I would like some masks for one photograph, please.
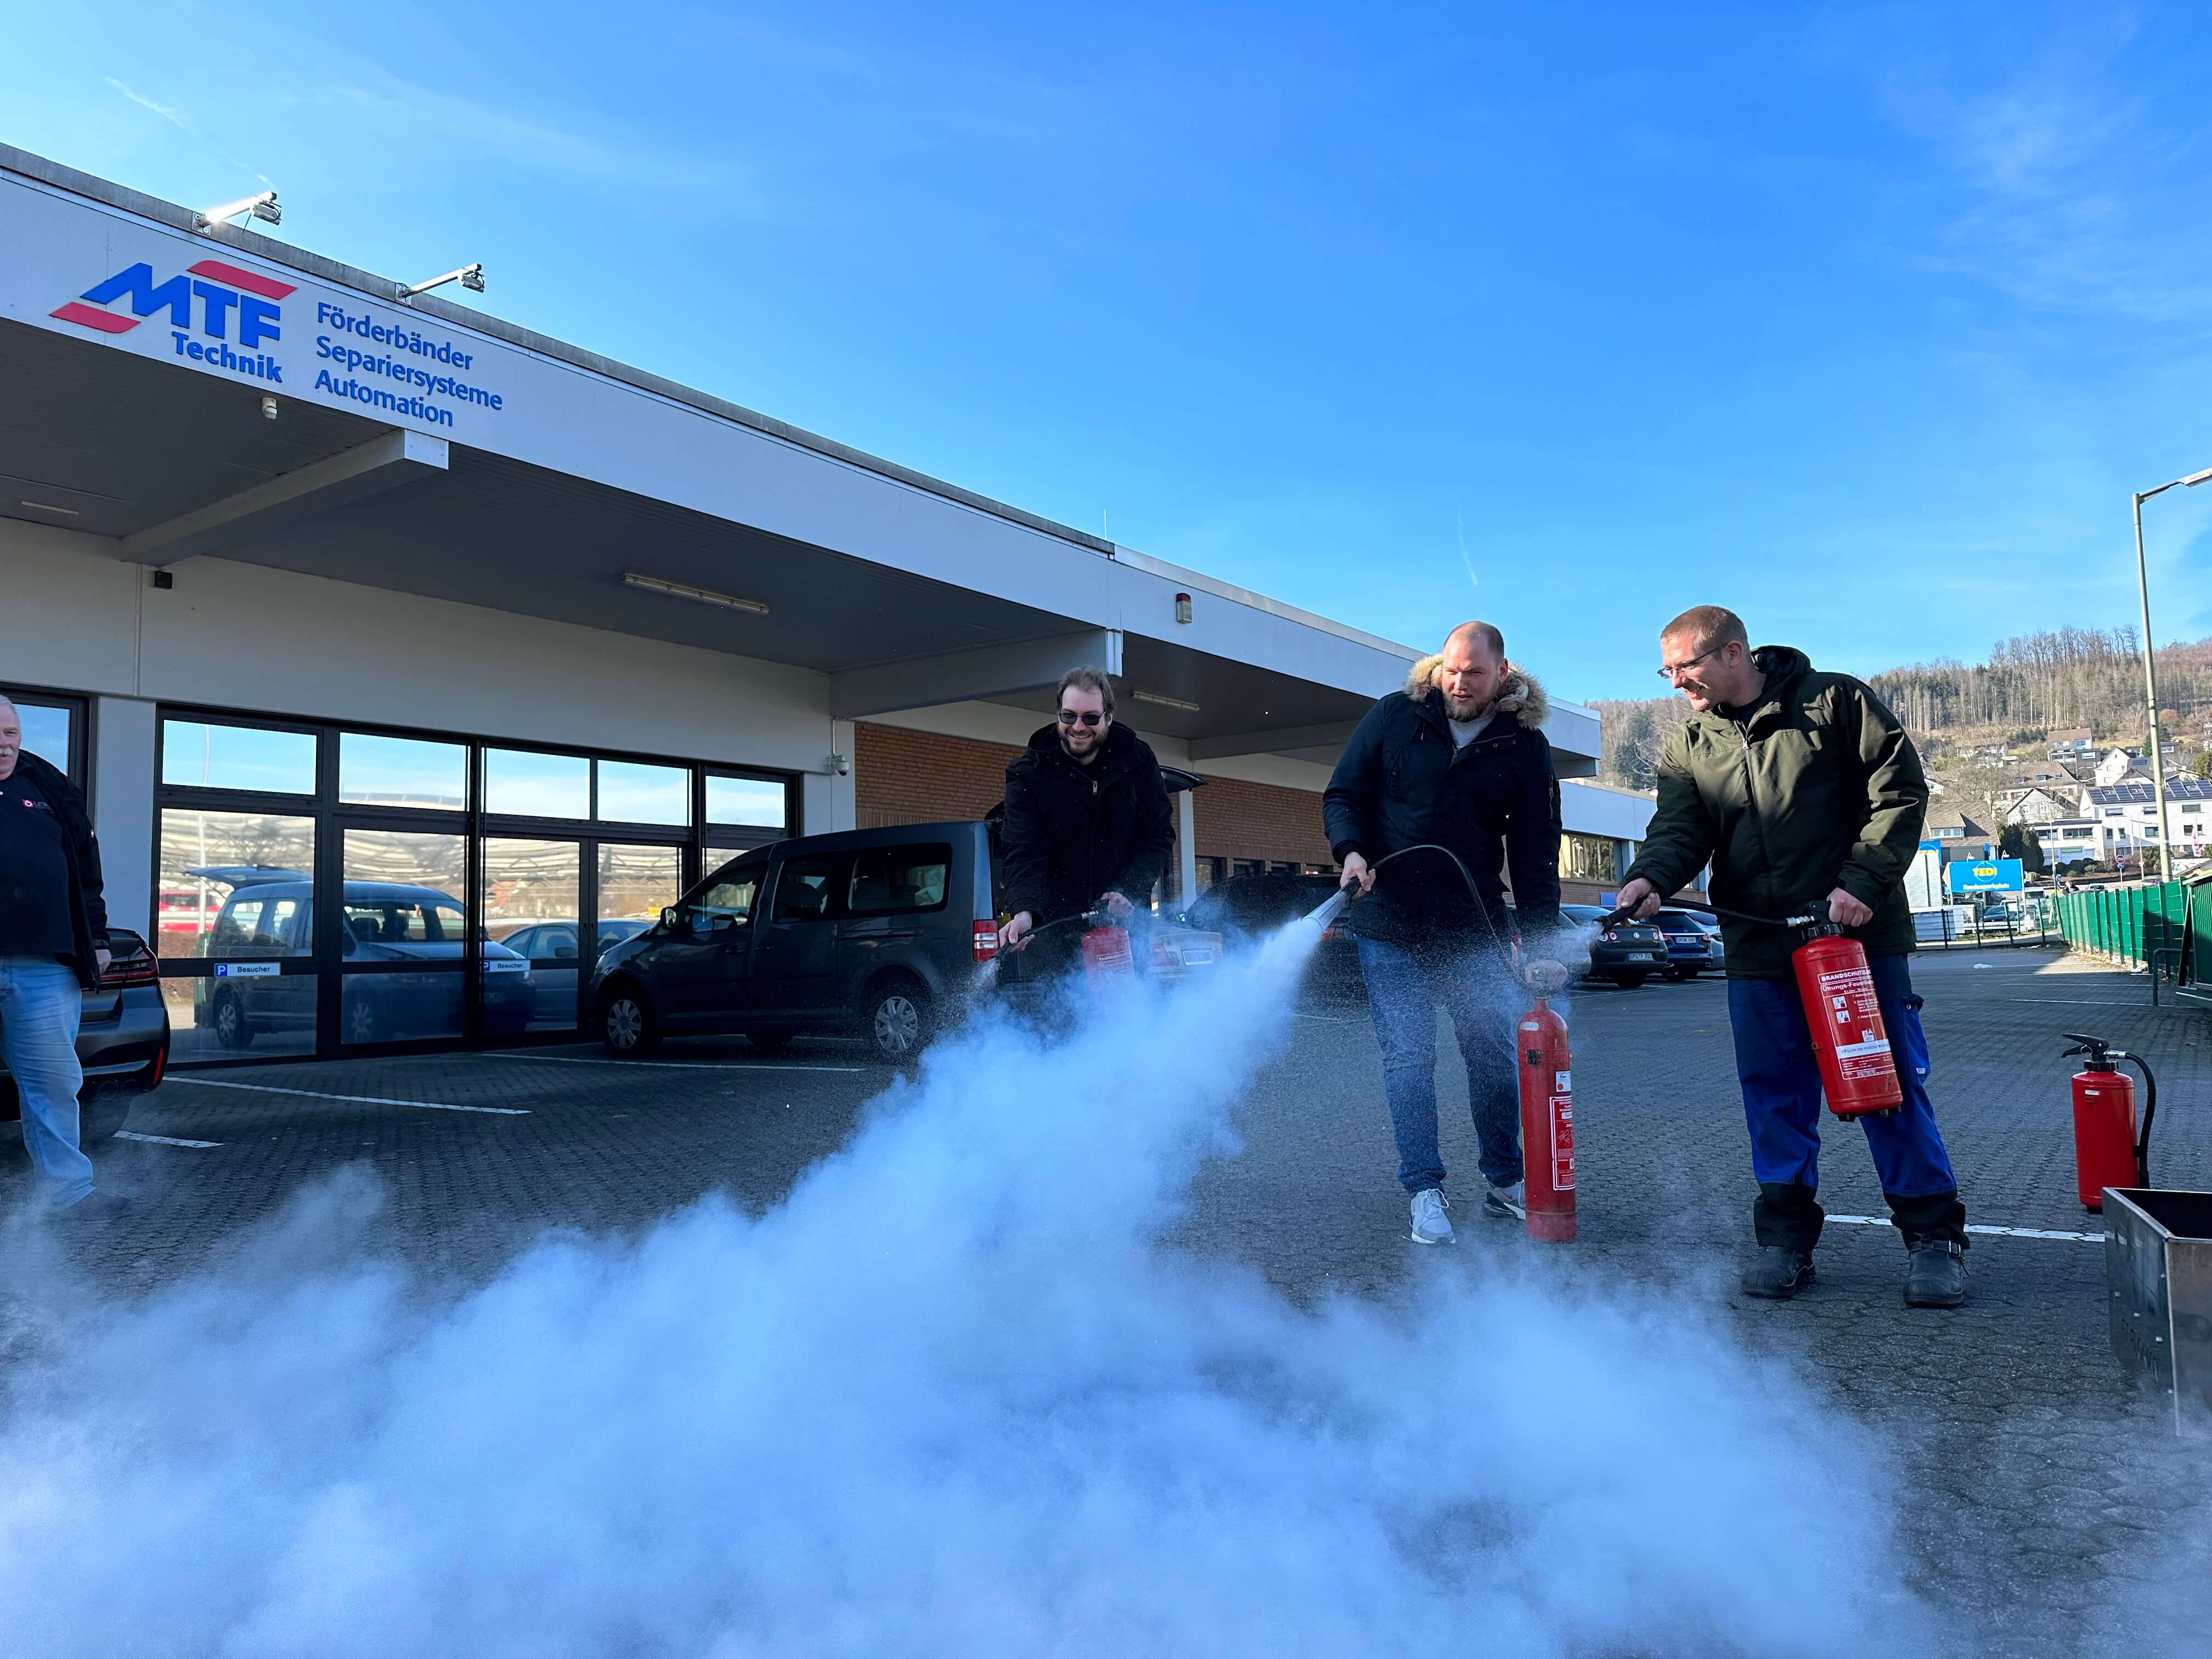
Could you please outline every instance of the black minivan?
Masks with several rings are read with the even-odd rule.
[[[743,1033],[755,1047],[772,1053],[801,1032],[866,1034],[882,1059],[903,1061],[926,1045],[944,1011],[963,1000],[996,949],[989,834],[985,823],[969,820],[839,832],[786,841],[746,853],[712,872],[647,931],[608,950],[593,971],[592,1000],[605,1045],[615,1056],[637,1056],[669,1035]]]

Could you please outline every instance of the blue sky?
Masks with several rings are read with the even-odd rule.
[[[1654,624],[1690,603],[1720,600],[1827,665],[1863,672],[1942,654],[1974,658],[2007,633],[2135,616],[2128,492],[2212,464],[2212,47],[2187,7],[1503,7],[1020,8],[427,6],[105,5],[96,30],[71,9],[0,0],[0,138],[166,198],[203,205],[275,182],[289,240],[403,278],[483,260],[489,310],[1039,512],[1401,640],[1424,645],[1471,613],[1501,623],[1513,652],[1569,696],[1647,695]],[[2212,634],[2212,488],[2162,496],[2147,509],[2160,638]]]

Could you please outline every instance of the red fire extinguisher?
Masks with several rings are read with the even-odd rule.
[[[1095,988],[1109,980],[1131,977],[1135,970],[1129,933],[1125,927],[1103,921],[1086,929],[1081,937],[1081,951],[1086,978]]]
[[[1865,953],[1860,943],[1843,936],[1832,924],[1824,924],[1792,954],[1793,965],[1829,1110],[1838,1118],[1850,1119],[1897,1110],[1904,1097]]]
[[[2062,1058],[2086,1056],[2084,1068],[2071,1078],[2078,1195],[2085,1209],[2101,1212],[2104,1188],[2149,1186],[2148,1149],[2156,1101],[2154,1078],[2144,1061],[2088,1035],[2069,1033],[2064,1036],[2075,1046],[2063,1051]],[[2142,1073],[2146,1085],[2146,1105],[2139,1134],[2136,1121],[2133,1083],[2114,1064],[2126,1060]]]
[[[1570,1048],[1566,1023],[1540,996],[1516,1025],[1521,1119],[1524,1167],[1525,1226],[1530,1237],[1547,1242],[1572,1242],[1577,1237]]]

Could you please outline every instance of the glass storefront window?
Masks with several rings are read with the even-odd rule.
[[[597,816],[601,821],[676,825],[690,823],[690,772],[684,768],[605,760],[597,763],[598,784]]]
[[[317,977],[310,974],[277,976],[167,978],[161,983],[172,1030],[172,1064],[234,1059],[239,1054],[281,1055],[313,1054],[315,1047]]]
[[[681,849],[676,847],[602,843],[599,850],[598,882],[599,915],[603,923],[621,921],[655,922],[663,908],[674,904],[683,891]]]
[[[586,820],[590,817],[590,762],[582,757],[491,748],[484,750],[484,811],[492,814]]]
[[[276,915],[262,903],[272,896],[295,901],[282,950],[264,953],[301,955],[311,951],[312,891],[315,842],[315,821],[305,817],[187,810],[165,806],[159,816],[155,951],[162,957],[197,957],[217,954],[210,945],[219,932],[228,948],[252,945],[256,934],[270,936],[261,921]],[[239,921],[240,907],[250,894],[256,902],[252,927]]]
[[[783,830],[787,819],[787,789],[783,781],[710,775],[705,780],[706,819],[710,823],[739,825]]]
[[[21,747],[66,773],[71,769],[73,711],[70,707],[40,703],[25,697],[14,699],[21,725]]]
[[[358,905],[385,925],[407,930],[386,935],[395,940],[451,937],[459,939],[465,886],[465,836],[441,833],[347,829],[343,844],[344,905],[349,915]]]
[[[466,748],[461,744],[348,732],[340,735],[339,799],[349,803],[457,811],[465,810]]]
[[[530,1003],[526,1025],[528,1030],[568,1030],[576,1026],[580,969],[585,965],[577,937],[581,875],[580,847],[574,842],[495,837],[484,841],[483,860],[483,914],[487,936],[523,962]],[[493,970],[487,951],[487,977]]]
[[[1565,832],[1561,837],[1559,874],[1561,878],[1606,884],[1617,881],[1621,866],[1617,848],[1620,844],[1613,838],[1580,832]]]
[[[316,738],[313,733],[167,718],[162,722],[161,783],[167,785],[313,795],[316,790]]]

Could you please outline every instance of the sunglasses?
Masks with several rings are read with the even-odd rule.
[[[1058,712],[1058,721],[1063,726],[1073,726],[1079,721],[1086,727],[1096,727],[1101,725],[1107,717],[1100,711],[1074,711],[1063,708]]]

